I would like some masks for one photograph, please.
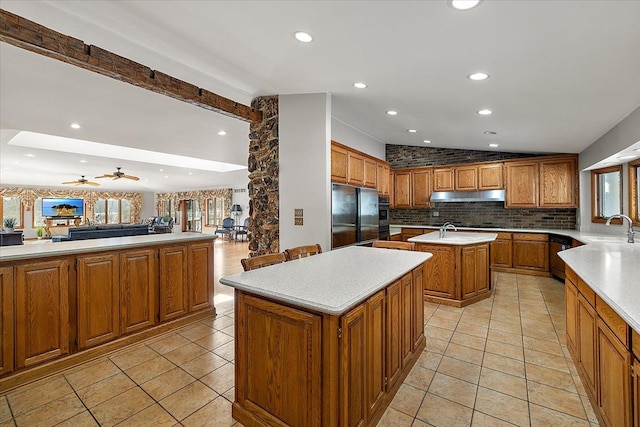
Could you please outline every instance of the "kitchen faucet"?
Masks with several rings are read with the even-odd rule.
[[[610,224],[612,219],[616,218],[625,219],[629,222],[629,228],[627,233],[628,235],[628,243],[634,243],[634,237],[635,233],[633,229],[633,224],[631,218],[625,215],[621,214],[615,214],[608,218],[605,224],[607,226],[611,225]]]
[[[443,238],[446,237],[446,233],[447,229],[451,229],[451,228],[455,231],[457,231],[457,229],[455,225],[454,225],[450,222],[445,222],[439,229],[439,238]]]

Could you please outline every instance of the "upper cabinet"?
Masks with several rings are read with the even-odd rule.
[[[506,184],[505,207],[518,208],[533,208],[538,207],[538,195],[539,179],[538,177],[539,165],[537,161],[518,161],[516,162],[510,162],[506,163]]]
[[[394,176],[394,204],[393,204],[395,208],[411,208],[411,171],[396,171],[393,176]]]
[[[377,185],[378,191],[381,196],[390,196],[390,168],[388,164],[381,162],[377,162]]]
[[[332,144],[331,149],[331,181],[337,183],[347,183],[347,177],[348,151],[344,148],[335,144]]]
[[[478,189],[478,167],[474,165],[468,166],[459,166],[454,169],[454,173],[455,183],[454,187],[456,191],[474,191]]]
[[[350,151],[348,153],[348,167],[347,184],[358,186],[364,186],[364,157],[360,154]]]
[[[418,208],[425,208],[430,206],[432,172],[431,168],[412,169],[411,176],[411,184],[412,189],[411,206]]]
[[[364,186],[370,188],[377,188],[377,162],[370,158],[366,157],[363,159],[364,165]]]
[[[454,168],[437,168],[433,170],[433,192],[444,191],[454,191]]]
[[[504,163],[491,163],[491,164],[478,165],[478,190],[490,190],[503,189],[504,187],[503,173]]]
[[[434,169],[433,176],[433,191],[466,191],[489,190],[500,189],[504,188],[503,179],[503,163],[488,163],[486,164],[473,164]]]
[[[390,196],[390,168],[388,163],[370,156],[357,150],[352,149],[332,140],[331,151],[331,182],[338,183],[347,184],[360,187],[377,188],[380,196]]]

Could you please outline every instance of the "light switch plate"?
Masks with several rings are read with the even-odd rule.
[[[303,224],[303,218],[301,217],[296,217],[294,220],[294,225],[298,226],[302,226]]]
[[[294,209],[294,216],[297,217],[303,217],[303,209]]]

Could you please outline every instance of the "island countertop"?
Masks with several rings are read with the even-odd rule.
[[[0,262],[69,255],[74,254],[111,250],[161,244],[169,244],[211,240],[216,239],[214,235],[186,232],[182,233],[150,234],[146,235],[70,241],[55,243],[47,241],[14,246],[6,246],[0,247]]]
[[[220,278],[220,283],[251,293],[331,315],[339,315],[429,259],[433,256],[429,253],[352,246],[296,260]]]
[[[495,233],[475,233],[454,231],[448,230],[444,237],[439,237],[439,232],[433,232],[413,237],[407,240],[410,242],[417,243],[460,246],[491,242],[495,240],[498,235]]]
[[[635,330],[640,332],[640,245],[624,243],[594,243],[560,252],[559,255],[565,262],[599,296]]]

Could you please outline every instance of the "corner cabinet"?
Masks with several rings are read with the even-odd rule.
[[[13,268],[9,267],[2,267],[0,270],[0,306],[3,310],[0,314],[0,339],[2,347],[0,349],[0,375],[12,372],[14,368],[14,319],[13,306],[14,302],[13,289]]]

